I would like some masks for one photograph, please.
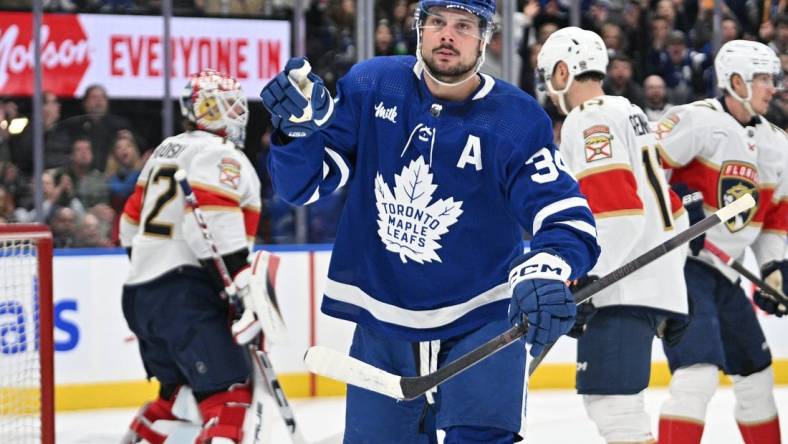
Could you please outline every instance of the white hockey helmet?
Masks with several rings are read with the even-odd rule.
[[[605,75],[609,59],[606,47],[601,37],[596,33],[576,27],[565,27],[551,34],[542,46],[537,57],[537,68],[540,79],[550,93],[558,96],[561,111],[568,115],[564,95],[569,89],[575,77],[588,72],[597,72]],[[569,71],[569,76],[566,86],[560,91],[554,89],[551,81],[556,65],[560,62],[566,63]]]
[[[204,130],[225,137],[239,147],[243,147],[249,112],[247,100],[239,82],[230,76],[213,70],[208,69],[195,74],[191,75],[181,95],[180,100],[181,111],[184,117],[195,125],[197,129]]]
[[[727,92],[738,101],[753,115],[755,114],[749,102],[752,97],[752,80],[756,74],[771,74],[776,89],[782,89],[782,72],[780,60],[772,49],[768,46],[759,42],[743,40],[734,40],[726,43],[720,48],[715,59],[715,70],[718,88]],[[738,74],[746,84],[747,97],[740,97],[734,90],[731,84],[731,79],[734,74]]]

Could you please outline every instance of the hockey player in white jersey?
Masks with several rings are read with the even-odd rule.
[[[584,275],[595,262],[598,252],[592,214],[554,146],[550,120],[535,100],[512,85],[479,72],[493,27],[496,0],[424,0],[416,7],[417,56],[378,57],[355,65],[337,84],[337,100],[332,101],[320,78],[310,71],[303,59],[293,59],[260,93],[274,124],[269,168],[276,192],[291,203],[308,204],[344,186],[348,192],[331,258],[322,307],[323,313],[357,323],[350,355],[393,373],[410,376],[432,372],[511,327],[510,322],[530,322],[526,340],[535,355],[571,328],[576,308],[564,280]],[[437,429],[445,430],[445,443],[512,443],[521,428],[524,402],[525,348],[511,345],[416,400],[402,402],[356,387],[348,386],[345,443],[437,443]],[[532,234],[531,251],[523,256],[522,229]]]
[[[788,144],[785,133],[762,117],[780,82],[780,62],[772,50],[761,43],[738,40],[724,44],[715,58],[716,77],[723,96],[673,108],[657,127],[667,165],[672,168],[671,183],[701,196],[707,214],[748,192],[756,198],[757,206],[707,232],[707,239],[734,258],[741,258],[748,246],[752,248],[763,276],[785,291],[785,250],[788,227],[788,199],[786,195]],[[734,413],[745,444],[774,444],[780,442],[779,420],[773,393],[774,378],[770,351],[751,304],[739,284],[739,276],[707,251],[701,250],[698,255],[689,257],[685,269],[689,295],[694,304],[694,316],[683,341],[675,346],[664,344],[672,374],[670,397],[661,409],[659,442],[669,444],[698,444],[703,432],[707,404],[718,385],[718,368],[731,375],[736,402]]]
[[[130,442],[143,439],[151,443],[162,443],[166,437],[151,426],[158,420],[175,420],[172,407],[180,388],[188,384],[197,402],[203,425],[197,443],[240,443],[243,437],[246,407],[252,403],[252,391],[248,381],[251,370],[247,352],[234,339],[228,326],[231,314],[228,302],[220,298],[221,282],[197,223],[184,205],[184,196],[174,177],[179,168],[185,170],[210,227],[217,247],[238,288],[246,288],[249,280],[248,254],[258,226],[260,203],[260,183],[254,169],[242,151],[248,114],[246,98],[237,80],[218,72],[207,70],[191,76],[181,97],[181,110],[190,127],[186,132],[166,139],[158,146],[144,166],[135,190],[125,206],[121,224],[121,243],[130,249],[131,269],[123,289],[123,311],[129,326],[138,339],[142,360],[149,377],[155,377],[160,383],[159,397],[142,408],[131,425]]]
[[[641,109],[624,98],[604,95],[602,84],[608,62],[607,48],[601,38],[593,32],[574,27],[567,27],[553,33],[542,46],[537,58],[538,70],[551,99],[567,117],[562,128],[560,150],[569,168],[575,175],[597,222],[598,239],[602,252],[595,267],[574,286],[579,288],[608,273],[688,227],[686,213],[675,195],[670,190],[658,159],[657,142]],[[688,306],[682,270],[686,254],[678,249],[604,290],[579,307],[577,322],[570,335],[577,337],[577,392],[582,395],[586,411],[607,443],[655,443],[643,398],[650,377],[651,345],[660,325],[664,323],[664,335],[668,340],[678,342],[688,322]]]

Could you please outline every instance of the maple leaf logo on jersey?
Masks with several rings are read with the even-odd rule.
[[[462,201],[456,201],[452,198],[437,200],[431,203],[432,196],[438,186],[433,183],[433,175],[421,156],[402,168],[401,174],[395,176],[395,183],[393,194],[380,173],[376,175],[375,184],[376,205],[378,210],[378,233],[387,250],[398,254],[403,263],[410,259],[421,264],[434,261],[442,262],[436,251],[442,247],[438,242],[443,234],[447,233],[450,226],[456,223],[462,212]]]

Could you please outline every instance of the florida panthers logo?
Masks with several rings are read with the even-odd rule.
[[[728,205],[745,194],[751,194],[754,199],[758,202],[758,173],[756,167],[751,164],[743,162],[730,161],[724,162],[720,170],[720,174],[718,186],[718,198],[721,205]],[[739,214],[725,223],[730,232],[735,232],[741,230],[750,223],[757,211],[758,205]]]
[[[378,212],[378,233],[387,250],[398,254],[403,263],[410,259],[421,264],[434,261],[442,262],[436,251],[442,247],[438,242],[443,234],[447,233],[450,226],[456,223],[462,212],[462,201],[455,201],[452,197],[431,202],[433,193],[438,188],[433,182],[433,177],[423,158],[420,156],[403,167],[401,174],[394,176],[395,186],[392,192],[379,172],[376,177],[375,182],[376,205]]]

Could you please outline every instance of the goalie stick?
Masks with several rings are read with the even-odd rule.
[[[406,377],[392,374],[327,347],[315,346],[308,349],[304,359],[307,369],[311,372],[385,395],[400,400],[411,400],[421,395],[509,345],[526,334],[528,329],[526,322],[516,325],[499,335],[434,372],[422,376]],[[575,302],[580,303],[588,299],[595,293],[609,286],[718,224],[731,218],[755,205],[754,198],[747,194],[661,244],[653,248],[584,288],[575,295]],[[539,356],[543,359],[549,347]]]
[[[242,303],[238,299],[238,291],[219,252],[196,197],[188,181],[186,171],[180,168],[174,176],[184,194],[186,205],[191,209],[201,231],[203,238],[211,252],[211,259],[221,277],[224,287],[225,297],[234,304]],[[265,381],[278,406],[282,418],[291,437],[293,444],[306,444],[305,440],[296,424],[293,412],[283,392],[266,353],[254,344],[249,344],[248,349],[253,363]]]
[[[707,239],[704,243],[704,248],[710,252],[719,259],[726,265],[740,274],[749,281],[757,286],[769,297],[775,302],[782,306],[784,311],[786,308],[784,304],[788,302],[788,298],[778,289],[774,288],[761,278],[756,275],[749,270],[742,264],[726,253]]]

